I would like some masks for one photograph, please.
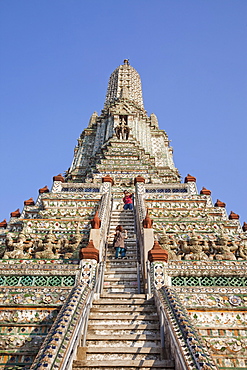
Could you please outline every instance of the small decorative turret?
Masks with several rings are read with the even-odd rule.
[[[81,248],[79,257],[81,258],[79,259],[95,259],[98,263],[99,261],[99,251],[94,247],[93,240],[90,240],[88,244],[85,248]]]
[[[140,182],[141,183],[145,183],[145,178],[139,175],[134,179],[134,186],[135,184]]]
[[[196,182],[196,178],[193,176],[189,174],[185,177],[185,182],[184,180],[185,183],[192,182]]]
[[[245,222],[244,221],[243,226],[242,228],[245,233],[247,230],[247,223]]]
[[[94,112],[90,118],[88,126],[88,128],[92,127],[94,123],[95,124],[96,123],[98,116],[97,112]]]
[[[60,181],[64,183],[65,181],[65,180],[61,173],[58,175],[53,177],[53,181],[55,182],[56,181]]]
[[[231,212],[229,216],[229,220],[238,220],[239,219],[239,215],[231,211]]]
[[[106,176],[102,178],[102,183],[106,182],[110,182],[113,186],[114,184],[114,180],[108,175],[106,175]]]
[[[151,113],[150,118],[151,121],[151,125],[155,127],[157,130],[158,128],[158,121],[157,116],[153,113]]]
[[[0,228],[4,228],[4,230],[7,226],[7,222],[5,218],[1,223],[0,221]]]
[[[207,189],[206,189],[204,186],[200,192],[201,195],[211,195],[211,191]]]
[[[143,221],[143,227],[146,228],[152,228],[153,222],[154,221],[150,218],[148,208],[147,209],[146,216]]]
[[[49,190],[47,186],[44,187],[39,189],[39,194],[48,193],[49,193]]]
[[[98,210],[97,210],[94,217],[91,221],[92,230],[93,229],[100,229],[101,225],[101,221],[98,215]]]
[[[154,243],[153,247],[148,253],[148,260],[151,262],[158,261],[162,261],[167,262],[168,260],[168,253],[166,250],[162,249],[158,241],[156,240]]]
[[[35,203],[32,197],[28,199],[29,200],[24,201],[24,205],[26,206],[30,206],[35,205]]]
[[[21,214],[19,208],[15,211],[10,213],[10,216],[13,217],[20,217]]]
[[[217,199],[216,203],[213,205],[216,207],[222,207],[222,208],[226,207],[226,204],[218,199]]]

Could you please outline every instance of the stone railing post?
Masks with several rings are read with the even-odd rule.
[[[62,183],[66,182],[65,181],[64,177],[60,174],[58,175],[53,177],[53,185],[51,191],[53,193],[57,193],[61,191],[62,189]]]
[[[136,203],[135,201],[136,218],[137,234],[137,238],[139,243],[141,263],[142,273],[145,281],[147,277],[146,267],[146,263],[148,258],[148,251],[153,247],[154,241],[154,232],[151,223],[144,223],[147,215],[147,210],[145,206],[144,200],[145,190],[145,179],[140,176],[137,176],[134,181],[135,185],[135,195]]]
[[[100,203],[98,211],[98,216],[101,222],[100,228],[96,229],[91,229],[90,234],[90,239],[92,239],[96,248],[99,250],[99,261],[102,261],[104,257],[105,245],[107,238],[108,227],[110,219],[111,205],[111,196],[112,198],[111,190],[113,183],[113,179],[109,176],[104,176],[102,180],[101,192],[103,193]]]

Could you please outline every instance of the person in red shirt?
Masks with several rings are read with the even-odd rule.
[[[132,200],[133,194],[130,194],[126,189],[124,192],[124,196],[123,200],[124,204],[124,209],[127,210],[132,210],[133,208],[133,198]]]

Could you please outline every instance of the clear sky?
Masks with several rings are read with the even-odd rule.
[[[203,186],[212,191],[213,202],[219,199],[227,204],[227,212],[233,211],[241,215],[241,223],[247,222],[246,171],[247,155],[247,0],[89,0],[0,0],[0,118],[1,122],[0,141],[1,170],[0,193],[0,221],[9,217],[10,212],[23,207],[23,201],[32,197],[36,200],[39,188],[47,185],[51,187],[53,176],[65,171],[71,164],[74,147],[81,132],[87,125],[93,111],[100,112],[103,107],[109,75],[125,58],[129,58],[131,64],[141,74],[145,108],[149,114],[153,112],[158,116],[160,127],[166,131],[174,149],[174,160],[183,178],[189,173],[196,177],[199,191]]]

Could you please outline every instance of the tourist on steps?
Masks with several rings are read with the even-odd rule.
[[[133,198],[132,200],[133,194],[130,194],[126,189],[124,192],[124,196],[123,200],[124,204],[124,210],[129,210],[127,209],[132,210],[133,208]]]
[[[115,233],[113,234],[108,235],[109,238],[112,235],[114,235],[113,245],[115,249],[115,257],[116,259],[121,258],[126,258],[126,247],[124,243],[124,239],[127,238],[127,233],[126,229],[125,232],[123,228],[120,224],[116,228]]]

